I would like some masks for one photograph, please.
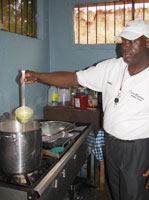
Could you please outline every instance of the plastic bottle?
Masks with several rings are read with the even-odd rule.
[[[64,106],[65,106],[69,105],[70,99],[70,89],[68,88],[62,88],[64,89],[59,88],[58,90],[59,94],[59,100],[58,98],[59,105]]]
[[[57,106],[58,104],[58,91],[57,87],[53,86],[51,86],[48,91],[48,105],[51,106]]]
[[[70,90],[70,106],[73,107],[74,107],[74,96],[75,96],[77,92],[77,88],[79,88],[77,86],[73,86]]]

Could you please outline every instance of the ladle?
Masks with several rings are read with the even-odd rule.
[[[22,121],[20,122],[24,124],[28,121],[27,120],[31,118],[33,114],[33,110],[29,107],[26,107],[25,104],[25,80],[24,82],[25,76],[25,70],[23,70],[21,71],[22,75],[22,79],[21,90],[21,104],[22,106],[16,109],[15,113],[16,119],[19,119],[17,120]]]
[[[22,81],[23,81],[21,85],[21,98],[22,106],[25,106],[25,80],[24,82],[25,76],[25,70],[22,70]]]

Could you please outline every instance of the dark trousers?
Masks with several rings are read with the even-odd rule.
[[[145,184],[147,180],[147,178],[142,176],[142,175],[146,170],[149,166],[149,138],[147,139],[143,139],[131,141],[125,141],[113,138],[108,134],[105,133],[105,138],[106,142],[105,149],[105,163],[107,176],[113,200],[149,200],[149,190],[145,189]]]

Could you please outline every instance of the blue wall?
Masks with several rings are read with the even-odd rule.
[[[33,39],[28,37],[6,32],[0,31],[0,103],[0,116],[5,112],[12,112],[15,108],[19,106],[19,87],[16,81],[16,77],[20,69],[29,69],[41,72],[54,71],[64,70],[73,71],[84,68],[91,65],[96,62],[104,59],[111,58],[116,56],[115,51],[115,45],[73,45],[73,6],[75,1],[76,4],[85,2],[83,0],[38,0],[38,12],[37,16],[38,26],[38,39]],[[37,83],[35,84],[26,86],[26,105],[32,107],[35,113],[34,118],[42,118],[43,106],[47,104],[47,92],[48,86],[41,84]],[[86,0],[85,3],[90,3],[93,1]]]
[[[24,69],[28,69],[40,71],[48,71],[49,61],[48,57],[49,57],[49,49],[48,41],[49,43],[48,30],[48,21],[49,17],[47,4],[44,5],[43,1],[39,0],[38,3],[38,13],[37,17],[38,21],[38,39],[35,39],[11,33],[0,31],[0,116],[5,112],[11,113],[15,108],[19,106],[19,86],[16,81],[16,79],[19,70]],[[26,105],[32,107],[35,112],[34,118],[38,118],[42,117],[42,110],[43,106],[48,102],[46,97],[47,93],[47,86],[38,83],[33,85],[26,85]]]
[[[116,57],[115,48],[115,44],[99,45],[73,45],[73,7],[74,5],[83,4],[83,2],[88,3],[93,3],[93,1],[89,0],[53,0],[55,1],[50,1],[51,8],[53,8],[50,13],[49,27],[50,33],[50,61],[49,59],[50,67],[50,71],[54,71],[63,70],[73,71],[81,69],[91,65],[99,61],[104,59]],[[94,0],[95,3],[101,1],[99,0]]]

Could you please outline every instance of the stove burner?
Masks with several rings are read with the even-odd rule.
[[[14,178],[16,182],[16,183],[23,184],[27,184],[28,182],[29,186],[30,184],[31,186],[34,179],[35,178],[31,175],[34,173],[30,173],[30,174],[19,175],[15,175]]]
[[[27,174],[8,174],[4,172],[0,169],[0,192],[3,200],[10,199],[12,193],[12,200],[20,199],[24,200],[28,199],[31,200],[35,200],[39,199],[42,194],[42,200],[46,200],[48,195],[48,199],[54,200],[52,199],[59,199],[64,196],[66,191],[69,186],[69,182],[71,177],[71,181],[78,173],[78,168],[72,166],[72,163],[81,167],[84,161],[88,154],[87,148],[87,144],[84,144],[85,139],[89,131],[91,130],[92,126],[88,124],[82,123],[76,123],[76,129],[69,133],[69,137],[64,138],[58,141],[58,146],[63,147],[65,151],[59,153],[59,157],[49,156],[43,154],[40,168],[38,170],[31,172]],[[68,176],[68,174],[64,180],[65,174],[63,170],[61,174],[61,167],[66,167],[69,174],[69,169],[72,167],[74,172],[72,176]],[[59,180],[59,185],[61,185],[60,190],[58,186],[58,189],[61,192],[55,192],[56,188],[52,187],[54,182],[56,176]],[[49,150],[49,143],[44,143],[45,147]],[[73,158],[73,154],[77,152],[77,159]],[[55,195],[60,195],[60,198],[55,198]],[[64,185],[66,186],[64,191]],[[46,192],[46,198],[44,195]],[[50,187],[50,190],[47,188]],[[69,181],[68,180],[69,177]],[[48,190],[48,194],[47,193]]]
[[[4,172],[0,171],[0,184],[4,182],[4,183],[16,185],[20,185],[28,187],[32,187],[31,188],[37,184],[46,174],[54,165],[57,161],[57,159],[55,158],[48,157],[43,156],[43,157],[40,169],[37,170],[33,172],[26,174],[5,174]]]

